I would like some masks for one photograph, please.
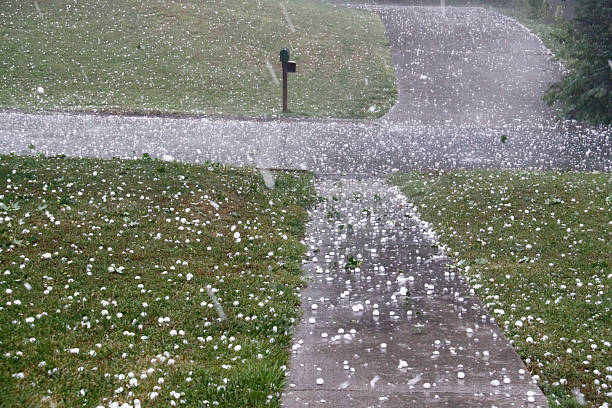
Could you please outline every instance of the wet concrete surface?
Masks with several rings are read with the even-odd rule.
[[[452,263],[436,245],[436,237],[430,226],[421,220],[406,198],[397,189],[378,179],[328,179],[317,182],[318,194],[323,198],[312,212],[306,241],[309,246],[308,258],[304,268],[309,281],[301,294],[304,315],[297,330],[283,402],[284,407],[328,406],[335,407],[428,407],[495,406],[500,407],[547,406],[546,399],[532,381],[522,362],[462,276],[449,267]]]
[[[81,115],[71,114],[33,115],[16,112],[0,112],[0,151],[7,153],[59,155],[112,158],[138,158],[144,154],[189,162],[216,161],[234,165],[311,170],[319,174],[386,174],[401,170],[443,168],[495,168],[566,169],[610,171],[612,167],[612,134],[567,123],[552,126],[478,127],[463,125],[421,125],[397,124],[390,120],[376,122],[332,121],[253,121],[200,119],[183,119]],[[501,143],[502,134],[507,136],[507,143]]]
[[[510,19],[483,8],[473,7],[381,7],[371,6],[366,8],[379,14],[388,30],[398,78],[399,102],[387,117],[394,122],[416,121],[421,123],[467,125],[482,127],[512,127],[550,125],[554,112],[540,99],[550,83],[560,79],[562,75],[561,67],[549,60],[548,52],[537,37],[528,34],[525,28]],[[414,21],[423,21],[428,23],[414,26]]]

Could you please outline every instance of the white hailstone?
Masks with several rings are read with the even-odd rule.
[[[24,282],[24,286],[29,292],[32,288],[32,287],[28,282]]]
[[[408,367],[408,365],[407,361],[403,360],[400,360],[398,365],[398,369],[402,369]]]
[[[159,395],[158,392],[154,392],[156,391],[149,393],[149,397],[151,400],[155,400],[158,396]]]
[[[27,317],[25,320],[26,323],[33,323],[34,321],[34,317]]]
[[[12,289],[8,288],[10,289],[6,289],[5,292],[7,294],[11,294],[12,293]]]
[[[534,343],[534,339],[530,336],[526,338],[526,342],[529,343]]]
[[[241,351],[242,347],[241,345],[237,345],[234,347],[234,351],[238,352]]]
[[[128,383],[128,384],[130,387],[134,387],[138,386],[138,380],[135,378],[131,378]]]
[[[323,338],[327,338],[328,336],[329,335],[325,332],[323,332],[322,334],[321,332],[321,337]]]
[[[498,386],[500,385],[500,381],[496,379],[493,380],[489,383],[493,386]]]
[[[404,296],[407,295],[408,292],[406,287],[401,287],[400,290],[400,295]]]
[[[233,235],[235,239],[241,238],[239,237],[241,236],[240,233],[238,231],[234,232],[234,235]]]
[[[320,378],[320,377],[316,379],[316,384],[319,385],[323,385],[324,383],[324,382],[323,378]]]
[[[523,325],[523,322],[521,320],[517,320],[515,323],[515,326],[520,327],[524,326]]]
[[[524,375],[526,373],[524,369],[519,369],[519,371],[518,371],[520,375]]]
[[[314,317],[310,317],[308,320],[308,323],[313,324],[317,321],[316,320]]]
[[[41,258],[46,259],[50,259],[52,257],[51,253],[47,252],[47,253],[42,254]]]
[[[380,314],[378,309],[374,309],[376,310],[373,310],[373,316],[379,316],[379,314]]]
[[[465,377],[465,373],[460,371],[460,372],[457,373],[457,377],[460,379],[464,379]]]
[[[79,348],[70,348],[69,351],[72,354],[78,354],[79,352]]]
[[[380,348],[382,349],[386,349],[387,348],[387,344],[383,342],[383,343],[380,344]]]
[[[511,383],[511,379],[508,377],[504,377],[503,381],[505,385],[506,384],[510,384]]]
[[[311,308],[312,310],[316,310],[318,309],[318,305],[316,304],[312,304]]]
[[[44,88],[42,86],[38,86],[37,89],[37,93],[40,94],[44,94],[45,92]]]
[[[429,389],[431,386],[431,384],[427,382],[423,384],[423,386],[425,389]]]

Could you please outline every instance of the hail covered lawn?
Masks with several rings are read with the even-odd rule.
[[[278,114],[281,109],[281,97],[279,51],[286,46],[297,63],[297,74],[290,74],[289,108],[293,115],[323,117],[372,118],[382,116],[393,104],[396,94],[393,64],[383,24],[378,17],[365,11],[332,6],[313,0],[196,0],[175,1],[87,0],[77,2],[62,0],[41,0],[37,1],[5,0],[0,3],[0,101],[0,107],[18,108],[30,111],[47,110],[62,110],[154,113],[161,112],[250,116]]]
[[[300,241],[312,195],[310,177],[302,173],[281,172],[265,173],[266,182],[255,170],[236,170],[217,165],[193,166],[147,159],[132,161],[0,156],[0,390],[0,406],[118,406],[126,403],[135,406],[277,406],[291,337],[288,333],[297,315],[301,257],[304,248]]]
[[[612,398],[612,364],[610,359],[612,335],[612,249],[610,243],[612,236],[612,179],[610,174],[595,174],[560,172],[462,171],[415,173],[395,175],[394,180],[418,209],[424,219],[432,223],[448,253],[458,261],[454,266],[463,272],[500,325],[548,397],[552,406],[570,406],[583,402],[591,406],[598,406]]]

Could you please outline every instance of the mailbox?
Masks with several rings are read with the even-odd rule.
[[[287,112],[287,74],[296,72],[296,61],[290,61],[290,54],[288,49],[284,48],[280,52],[279,57],[282,64],[283,92],[283,112]]]

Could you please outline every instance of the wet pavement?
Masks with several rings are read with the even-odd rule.
[[[236,120],[208,118],[167,118],[64,114],[35,115],[8,111],[0,112],[0,151],[5,153],[137,158],[146,153],[163,159],[191,162],[220,162],[234,165],[311,170],[318,175],[317,188],[323,199],[312,211],[306,242],[311,246],[305,269],[309,285],[301,292],[305,318],[299,324],[283,402],[286,407],[321,406],[382,407],[492,407],[547,406],[545,398],[525,371],[525,367],[462,276],[447,267],[451,262],[434,244],[436,235],[420,220],[404,196],[381,179],[392,172],[419,169],[462,168],[520,168],[612,171],[612,132],[554,120],[554,112],[539,99],[542,93],[562,72],[536,37],[512,20],[481,8],[379,6],[359,5],[380,15],[391,41],[399,91],[398,104],[380,121],[314,120]]]
[[[391,43],[398,78],[399,102],[388,115],[388,119],[395,122],[414,122],[441,125],[453,124],[459,126],[506,128],[529,126],[550,126],[554,112],[540,99],[550,82],[561,78],[562,72],[560,65],[549,62],[548,52],[537,37],[527,34],[525,28],[505,17],[483,8],[463,7],[366,7],[379,14],[386,27]],[[415,21],[428,22],[414,26]]]
[[[309,279],[301,294],[304,315],[297,330],[283,402],[284,407],[495,407],[547,406],[546,398],[532,381],[524,365],[463,277],[448,266],[452,263],[436,245],[436,236],[429,225],[419,219],[416,211],[396,187],[389,186],[384,180],[328,178],[316,184],[321,201],[312,212],[306,239],[309,250],[304,268]]]
[[[156,157],[199,163],[211,161],[241,166],[255,166],[310,170],[318,174],[382,175],[401,170],[444,168],[494,168],[612,170],[612,137],[610,132],[581,128],[570,123],[546,127],[491,128],[449,124],[445,126],[396,124],[388,120],[377,122],[331,121],[251,121],[206,119],[183,119],[82,115],[76,114],[32,115],[16,112],[0,112],[0,151],[7,153],[58,155],[111,158],[140,158],[144,152]],[[507,143],[501,143],[502,135],[507,135]]]

